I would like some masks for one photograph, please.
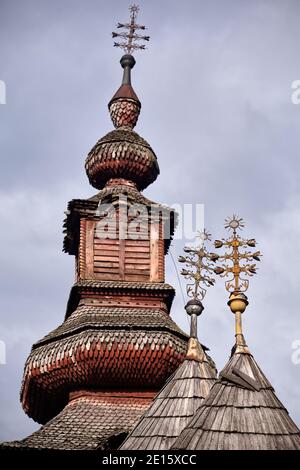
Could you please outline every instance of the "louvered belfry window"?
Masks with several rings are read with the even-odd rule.
[[[137,281],[149,281],[150,275],[150,245],[149,230],[143,233],[138,234],[127,231],[120,235],[119,224],[115,228],[114,234],[107,231],[100,230],[96,223],[94,237],[94,271],[95,277],[99,279]]]
[[[118,210],[115,222],[106,218],[106,221],[93,219],[85,219],[82,223],[83,225],[82,230],[85,234],[84,240],[81,244],[79,258],[82,259],[82,270],[79,269],[79,278],[83,278],[103,280],[119,280],[128,281],[147,282],[151,281],[158,282],[162,281],[164,277],[164,244],[162,237],[161,221],[150,223],[149,220],[141,224],[136,224],[128,218],[125,219],[125,223],[120,222],[120,216]]]

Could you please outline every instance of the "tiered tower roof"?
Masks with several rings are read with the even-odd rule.
[[[175,291],[171,286],[165,283],[164,258],[171,241],[175,225],[175,211],[144,198],[140,192],[155,180],[159,172],[156,156],[148,143],[133,130],[142,106],[131,85],[131,70],[136,62],[130,52],[138,48],[134,41],[149,38],[137,35],[135,30],[143,27],[136,25],[136,7],[131,7],[131,19],[126,53],[120,61],[124,70],[122,84],[109,103],[109,110],[115,129],[97,142],[86,159],[86,170],[90,183],[101,192],[86,200],[74,200],[69,203],[64,228],[65,233],[64,250],[76,258],[76,282],[71,290],[64,322],[34,345],[25,365],[21,394],[21,402],[26,413],[36,421],[45,425],[38,431],[24,440],[6,445],[23,448],[76,449],[112,448],[118,444],[118,436],[127,434],[152,401],[154,396],[185,358],[188,337],[170,317],[170,310]],[[137,220],[137,205],[143,215]]]

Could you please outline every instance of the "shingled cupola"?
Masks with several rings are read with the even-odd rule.
[[[122,84],[108,104],[110,115],[115,129],[99,140],[89,153],[85,165],[88,178],[91,185],[98,189],[102,189],[107,183],[114,184],[114,178],[127,180],[131,184],[139,190],[143,190],[148,186],[155,181],[159,173],[159,168],[156,156],[150,145],[133,130],[137,122],[141,108],[141,104],[134,91],[131,84],[131,70],[135,64],[135,58],[130,54],[126,54],[121,59],[120,63],[124,70]]]

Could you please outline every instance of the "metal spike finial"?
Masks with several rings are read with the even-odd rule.
[[[186,246],[184,250],[187,255],[178,257],[178,261],[185,264],[186,268],[182,269],[181,273],[185,278],[194,281],[187,285],[187,295],[194,300],[201,301],[205,296],[208,287],[214,285],[215,281],[214,277],[212,276],[214,272],[214,266],[212,262],[214,261],[214,256],[207,251],[206,244],[205,242],[211,240],[211,234],[205,230],[202,232],[198,232],[197,238],[200,243],[195,247]]]
[[[114,42],[114,47],[118,47],[123,49],[126,54],[132,54],[136,50],[145,50],[146,48],[144,44],[140,44],[139,41],[149,41],[150,36],[141,35],[136,33],[137,30],[144,30],[147,28],[143,25],[137,24],[136,20],[139,10],[139,6],[134,4],[129,7],[130,15],[130,23],[117,23],[117,29],[123,29],[123,31],[118,33],[112,31],[112,38],[120,38],[125,41],[119,42]]]
[[[249,280],[244,278],[243,276],[253,276],[256,272],[256,264],[252,261],[259,261],[262,255],[260,251],[252,252],[245,250],[246,247],[255,247],[256,243],[255,239],[243,239],[237,234],[237,230],[242,230],[245,226],[243,219],[235,215],[225,220],[225,226],[231,233],[228,239],[215,240],[214,244],[216,249],[224,247],[230,249],[230,251],[221,256],[214,254],[214,261],[219,261],[223,263],[215,268],[215,273],[223,277],[231,276],[231,278],[225,282],[226,289],[233,294],[243,293],[249,288]]]

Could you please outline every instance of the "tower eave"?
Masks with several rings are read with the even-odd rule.
[[[97,217],[97,209],[102,201],[112,201],[112,198],[119,195],[125,195],[128,199],[129,204],[139,204],[143,205],[150,210],[151,208],[158,209],[169,225],[169,232],[164,239],[164,253],[167,254],[169,248],[173,238],[175,230],[178,224],[178,215],[175,210],[166,206],[147,199],[143,194],[136,190],[124,185],[116,185],[118,186],[106,187],[100,191],[94,196],[88,199],[74,199],[69,202],[67,206],[66,216],[63,223],[64,242],[63,243],[63,251],[71,255],[77,255],[78,253],[80,226],[80,219]]]

